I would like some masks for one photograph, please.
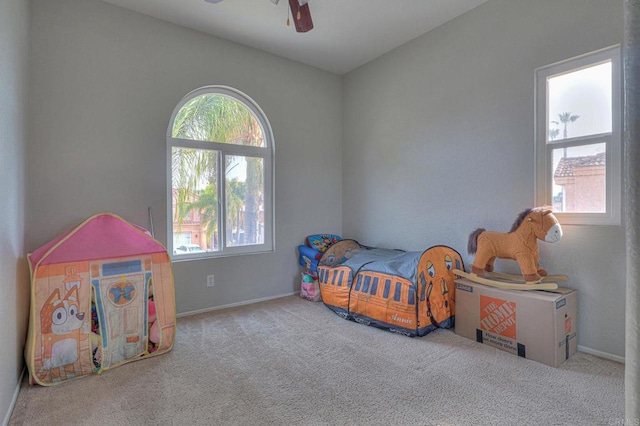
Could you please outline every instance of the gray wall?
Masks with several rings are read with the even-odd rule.
[[[534,203],[534,68],[622,42],[623,23],[622,0],[489,0],[491,1],[350,73],[343,80],[344,135],[343,140],[343,233],[367,244],[418,250],[434,244],[448,244],[462,253],[468,265],[473,259],[466,253],[467,236],[477,227],[507,232],[517,214]],[[556,245],[540,244],[542,260],[549,272],[569,274],[569,286],[579,289],[579,343],[581,347],[624,357],[625,244],[623,227],[565,226],[565,239]],[[514,262],[504,261],[496,266],[513,271]]]
[[[26,179],[25,174],[26,118],[27,98],[29,9],[28,2],[21,0],[2,0],[0,4],[0,198],[0,270],[0,325],[0,417],[0,421],[4,421],[16,389],[23,364],[22,353],[27,326],[29,294],[28,271],[25,259],[25,246],[24,242],[25,222],[24,216]]]
[[[640,0],[624,0],[625,19],[624,44],[624,69],[625,115],[624,140],[625,168],[627,207],[626,216],[629,226],[626,233],[627,263],[626,324],[625,403],[625,419],[640,419],[640,253],[640,231],[637,227],[640,217],[640,159],[640,95]]]
[[[276,249],[274,253],[174,263],[174,270],[178,313],[292,293],[300,286],[295,247],[312,231],[341,233],[341,143],[342,134],[341,77],[95,0],[36,0],[32,1],[31,114],[30,122],[27,250],[32,250],[96,212],[111,211],[139,225],[148,226],[147,206],[153,207],[156,238],[166,243],[166,133],[172,111],[182,97],[194,88],[214,84],[236,87],[259,103],[270,121],[275,137],[275,167]],[[206,274],[215,274],[216,287],[206,289]]]

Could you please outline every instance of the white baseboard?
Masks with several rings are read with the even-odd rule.
[[[12,414],[20,389],[21,384],[26,370],[26,366],[25,366],[22,371],[18,380],[18,382],[15,389],[12,400],[5,415],[2,425],[7,426]]]
[[[625,358],[605,352],[600,351],[583,346],[578,345],[578,351],[600,357],[606,359],[625,364]]]
[[[252,304],[266,301],[294,295],[299,293],[297,292],[292,292],[290,293],[250,300],[234,303],[218,306],[191,311],[183,312],[176,315],[177,318],[189,316],[209,312],[229,308]]]

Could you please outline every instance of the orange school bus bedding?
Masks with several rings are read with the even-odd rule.
[[[354,240],[344,240],[332,245],[319,261],[318,271],[321,294],[324,304],[341,317],[412,337],[425,335],[438,328],[450,328],[454,326],[455,316],[455,276],[451,270],[464,268],[462,258],[458,252],[449,247],[441,245],[432,247],[422,252],[411,252],[362,246]]]

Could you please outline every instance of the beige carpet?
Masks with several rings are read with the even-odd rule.
[[[343,320],[322,305],[292,296],[267,302],[178,319],[177,344],[170,353],[110,370],[102,374],[47,388],[23,385],[9,425],[136,425],[140,424],[179,425],[607,425],[622,424],[624,415],[624,365],[578,352],[558,369],[505,353],[460,337],[448,330],[441,330],[421,338],[410,338]]]

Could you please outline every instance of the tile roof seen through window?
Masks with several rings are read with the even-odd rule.
[[[577,157],[562,157],[554,173],[555,178],[573,176],[573,172],[574,168],[590,167],[597,166],[602,166],[606,165],[606,152],[593,155]]]

